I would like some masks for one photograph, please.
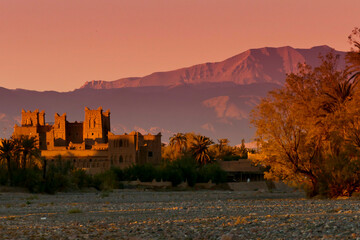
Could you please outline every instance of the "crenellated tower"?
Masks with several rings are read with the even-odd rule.
[[[90,108],[85,107],[85,117],[83,125],[83,138],[85,142],[86,146],[90,146],[94,144],[95,142],[100,143],[107,143],[108,138],[107,135],[110,130],[110,111],[108,110],[104,112],[103,113],[102,107],[97,108],[99,109],[94,110],[88,109]]]
[[[58,113],[55,113],[54,119],[54,123],[53,127],[54,131],[54,145],[57,146],[65,146],[67,145],[66,132],[66,113],[60,116]]]
[[[26,110],[22,109],[22,115],[21,122],[21,126],[44,126],[45,124],[45,112],[43,111],[39,112],[39,111],[37,108],[34,112],[28,111],[24,111]]]

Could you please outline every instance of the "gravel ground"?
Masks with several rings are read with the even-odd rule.
[[[304,199],[302,194],[296,193],[231,192],[227,191],[185,191],[163,192],[124,190],[116,190],[108,194],[99,192],[77,193],[59,193],[55,195],[35,195],[24,193],[0,193],[0,239],[220,239],[224,240],[233,239],[360,239],[360,200],[312,200]]]

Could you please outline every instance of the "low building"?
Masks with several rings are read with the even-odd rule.
[[[264,181],[264,175],[263,171],[260,167],[256,166],[253,165],[250,159],[240,159],[237,161],[220,161],[219,164],[222,169],[227,172],[228,176],[228,182],[235,182],[260,181]]]
[[[14,130],[13,137],[17,138],[26,135],[35,137],[42,156],[52,161],[60,157],[64,160],[72,161],[75,167],[86,170],[89,173],[97,173],[108,169],[112,166],[124,168],[133,164],[142,164],[146,163],[159,164],[161,161],[161,134],[153,135],[143,135],[138,132],[132,132],[128,134],[116,135],[110,132],[110,110],[103,111],[101,107],[95,110],[85,107],[85,118],[83,122],[68,122],[66,119],[66,113],[60,116],[56,112],[53,124],[45,123],[45,111],[34,110],[34,112],[22,110],[21,126],[15,125]]]

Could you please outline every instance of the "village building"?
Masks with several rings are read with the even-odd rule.
[[[136,164],[150,163],[155,165],[161,163],[161,134],[153,135],[149,134],[145,135],[135,131],[128,134],[118,135],[111,133],[110,124],[110,110],[105,111],[100,107],[94,110],[85,107],[85,117],[83,122],[68,122],[66,118],[66,113],[60,116],[57,112],[55,115],[54,124],[49,124],[45,122],[45,111],[34,110],[34,112],[22,110],[21,126],[15,125],[14,130],[13,137],[32,136],[36,138],[38,147],[41,151],[41,156],[51,161],[58,159],[60,155],[62,160],[72,161],[75,168],[83,169],[92,174],[101,172],[106,170],[113,166],[123,168]]]

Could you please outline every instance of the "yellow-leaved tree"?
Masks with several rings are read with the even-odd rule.
[[[265,175],[266,179],[280,180],[302,187],[311,197],[320,193],[330,197],[343,196],[349,196],[353,193],[360,190],[360,111],[359,87],[357,83],[358,75],[348,70],[337,70],[337,56],[331,53],[321,58],[322,64],[315,69],[305,64],[300,65],[297,73],[289,74],[283,87],[270,93],[257,107],[252,113],[252,123],[257,129],[256,134],[261,147],[261,157],[254,160],[256,164],[262,165],[266,170]],[[349,63],[353,64],[351,69],[358,69],[355,65],[359,63],[359,52],[353,51]]]

